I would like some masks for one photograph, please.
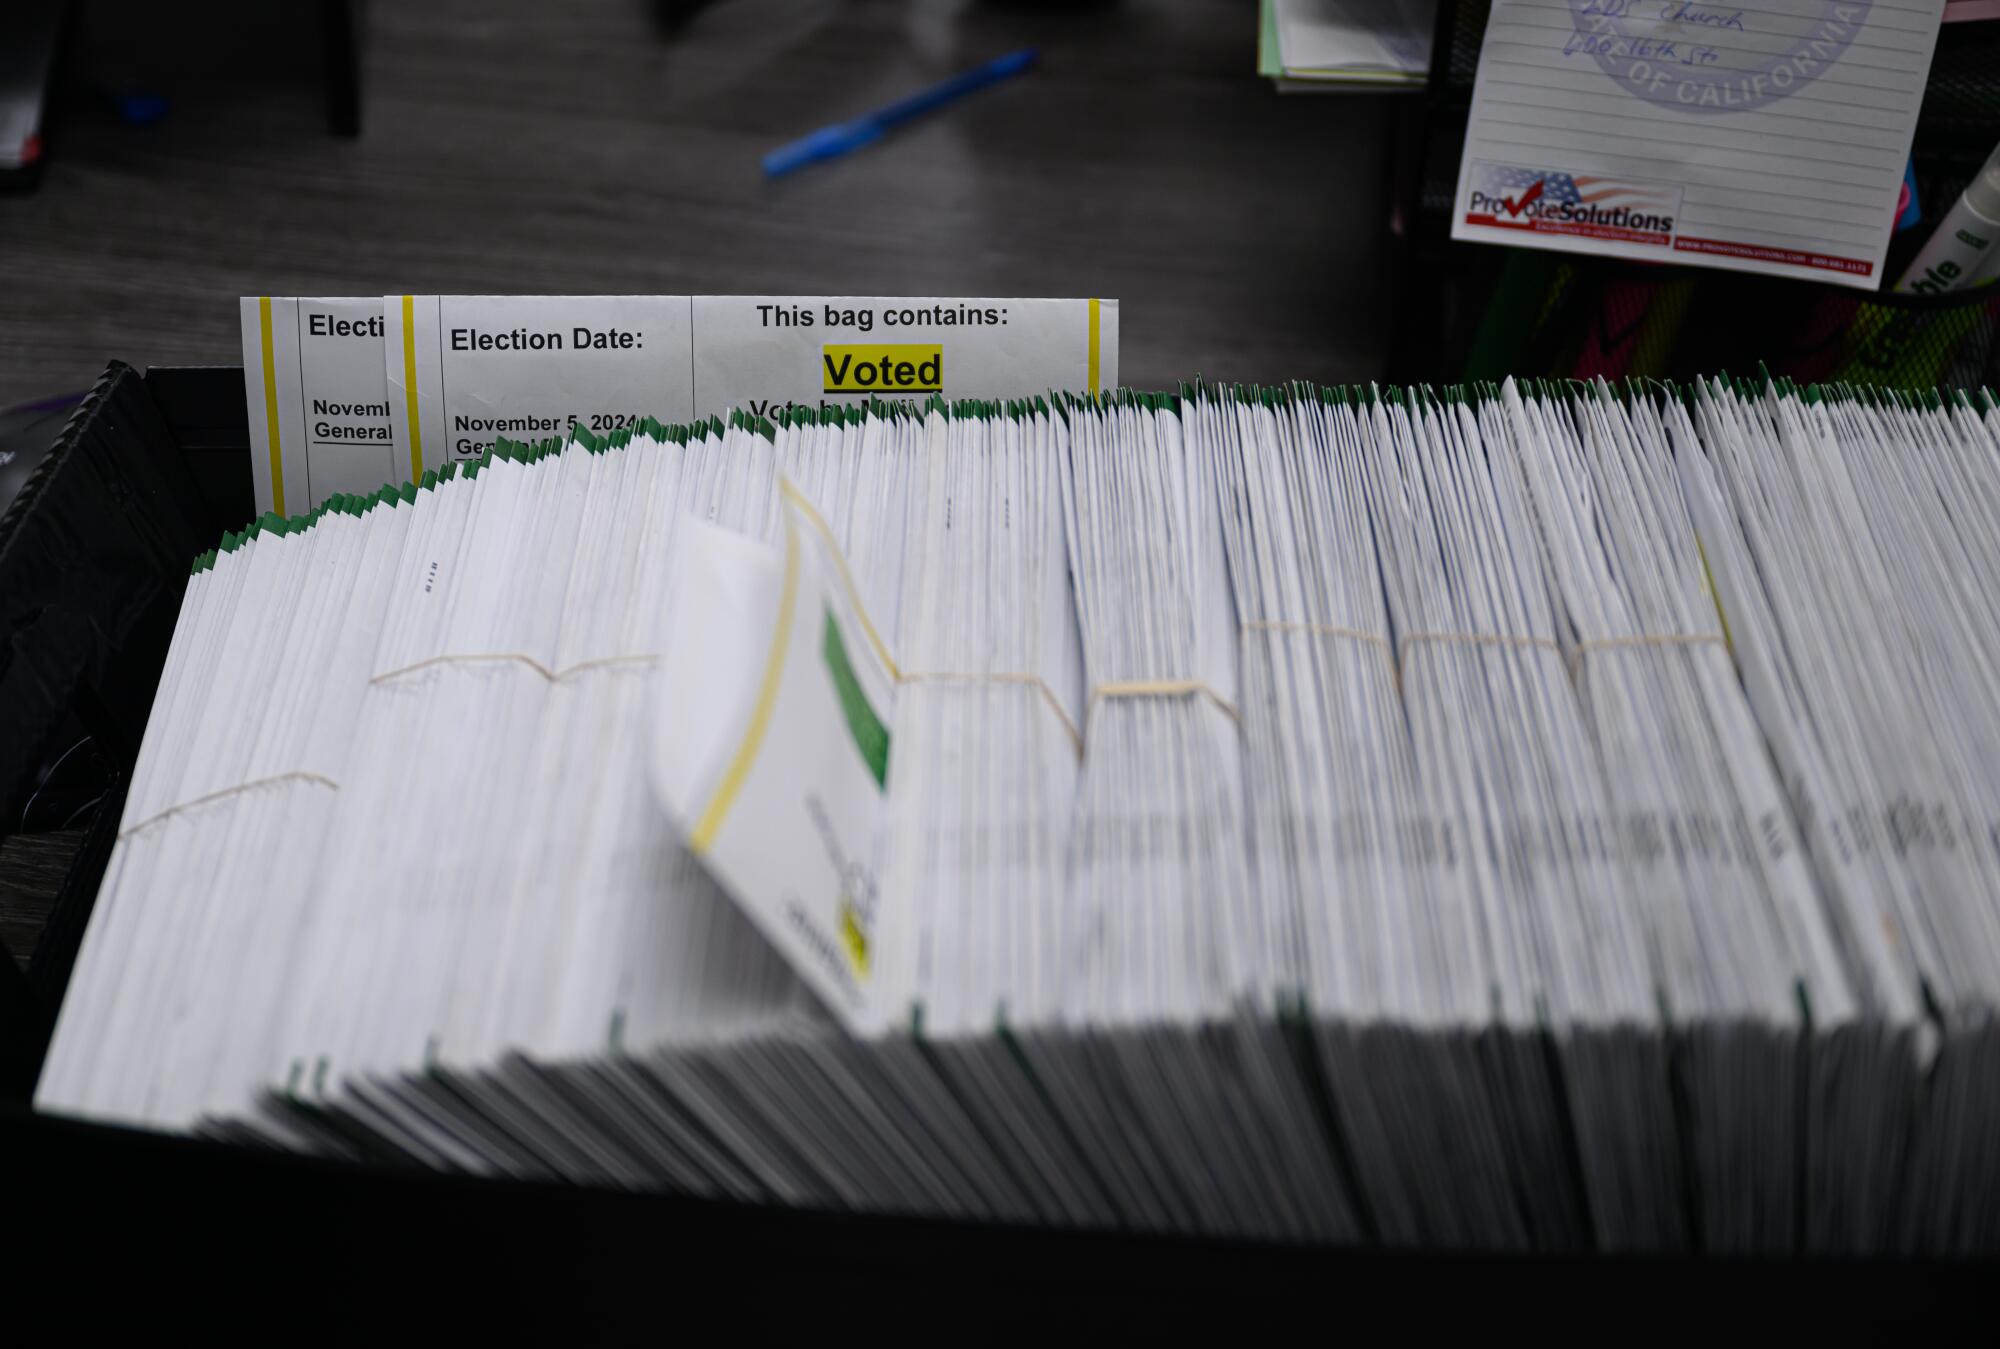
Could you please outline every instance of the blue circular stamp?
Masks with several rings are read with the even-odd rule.
[[[1798,5],[1791,13],[1778,14],[1722,3],[1695,3],[1691,0],[1568,0],[1575,31],[1565,36],[1562,52],[1570,60],[1588,57],[1626,90],[1649,101],[1697,115],[1747,111],[1777,103],[1812,83],[1844,54],[1867,19],[1872,0],[1826,0]]]

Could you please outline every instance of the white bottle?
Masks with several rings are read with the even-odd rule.
[[[2000,147],[1996,149],[1939,224],[1894,288],[1901,292],[1934,294],[1969,286],[2000,275]]]

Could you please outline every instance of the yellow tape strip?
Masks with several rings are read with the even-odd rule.
[[[748,774],[769,727],[780,683],[793,622],[799,585],[800,547],[797,529],[787,528],[783,583],[776,626],[749,726],[713,799],[701,815],[689,839],[690,851],[700,856],[711,847]]]
[[[284,493],[279,413],[275,387],[275,369],[272,327],[272,310],[270,296],[259,297],[259,319],[262,350],[262,366],[273,504],[274,512],[282,517],[287,514]]]
[[[404,295],[402,299],[405,389],[410,444],[411,482],[421,481],[423,471],[423,460],[418,406],[419,402],[416,372],[416,353],[414,331],[414,296]]]
[[[1098,394],[1100,379],[1100,300],[1093,298],[1088,301],[1088,342],[1087,375],[1088,391],[1093,395]]]

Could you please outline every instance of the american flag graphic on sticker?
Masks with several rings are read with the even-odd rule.
[[[1680,188],[1603,175],[1577,174],[1539,168],[1481,163],[1474,166],[1465,207],[1464,223],[1541,234],[1565,234],[1612,241],[1670,247],[1681,200]]]

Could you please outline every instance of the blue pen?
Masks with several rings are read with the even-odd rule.
[[[765,154],[761,162],[767,175],[776,177],[813,162],[837,157],[879,139],[888,129],[965,95],[1022,72],[1035,62],[1036,49],[1026,48],[1002,56],[885,107],[843,123],[827,126]]]

